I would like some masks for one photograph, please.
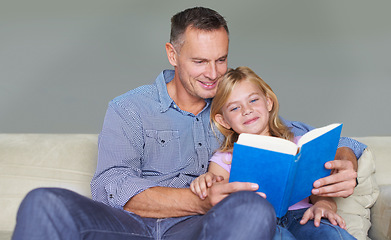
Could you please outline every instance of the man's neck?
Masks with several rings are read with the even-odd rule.
[[[175,77],[172,81],[167,84],[167,90],[169,95],[180,109],[194,114],[195,115],[196,115],[202,111],[206,104],[205,100],[201,98],[194,96],[190,95],[189,93],[176,84]]]

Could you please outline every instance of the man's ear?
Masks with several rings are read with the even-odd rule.
[[[177,66],[177,53],[174,47],[171,43],[166,43],[165,46],[168,59],[171,65],[175,67]]]
[[[216,114],[214,118],[216,122],[223,126],[223,127],[227,129],[231,129],[231,126],[225,121],[223,116],[220,114]]]
[[[273,109],[273,104],[274,104],[273,100],[269,97],[267,97],[267,108],[269,112]]]

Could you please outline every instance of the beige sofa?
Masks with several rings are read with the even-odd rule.
[[[97,151],[97,134],[0,134],[0,189],[1,193],[0,200],[1,211],[0,218],[0,239],[10,239],[15,223],[16,212],[21,201],[27,192],[36,187],[60,187],[73,190],[83,195],[90,197],[90,188],[89,183],[96,167]],[[360,160],[359,177],[359,184],[355,191],[354,195],[346,199],[337,199],[340,212],[348,222],[348,230],[359,239],[367,239],[366,235],[369,228],[369,238],[374,239],[391,239],[391,136],[389,137],[363,137],[358,139],[369,146]],[[376,165],[376,172],[374,175],[374,161]]]

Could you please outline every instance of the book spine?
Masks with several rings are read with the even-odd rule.
[[[287,182],[286,186],[286,190],[282,200],[282,204],[279,213],[275,213],[277,214],[277,217],[281,217],[285,215],[286,214],[288,210],[294,184],[294,182],[297,170],[298,163],[300,159],[301,155],[301,151],[295,156],[293,156],[293,164],[291,164],[291,168],[290,168]]]

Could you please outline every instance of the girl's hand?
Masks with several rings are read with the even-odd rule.
[[[344,219],[336,213],[335,209],[333,209],[332,205],[331,207],[329,202],[325,201],[318,201],[305,212],[300,222],[300,224],[304,225],[305,224],[310,220],[314,219],[314,225],[319,228],[321,218],[327,218],[330,222],[331,224],[335,225],[339,225],[341,228],[346,229],[346,225]]]
[[[210,188],[213,184],[213,183],[222,181],[225,179],[221,176],[218,176],[210,172],[208,172],[206,173],[201,175],[194,180],[193,181],[190,185],[190,188],[193,193],[197,195],[202,199],[205,199],[207,196],[207,188]]]

